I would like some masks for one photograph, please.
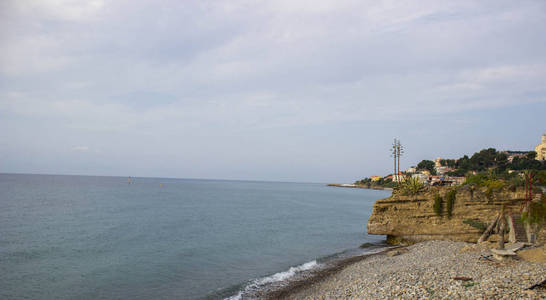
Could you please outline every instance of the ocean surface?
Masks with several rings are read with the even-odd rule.
[[[361,254],[367,250],[358,248],[363,243],[381,244],[385,237],[366,235],[366,224],[375,200],[389,196],[390,192],[358,189],[328,187],[324,184],[208,180],[137,178],[112,177],[0,174],[0,299],[220,299],[238,295],[244,291],[272,282],[287,280],[296,273],[313,268],[333,257]]]

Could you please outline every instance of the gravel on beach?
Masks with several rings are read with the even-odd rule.
[[[527,288],[546,279],[546,262],[530,262],[514,259],[498,262],[493,259],[483,259],[491,254],[487,245],[477,245],[460,242],[440,241],[427,241],[407,247],[408,252],[400,251],[396,256],[378,255],[369,257],[346,267],[342,270],[324,279],[289,294],[285,299],[546,299],[546,291],[543,286],[531,290]]]

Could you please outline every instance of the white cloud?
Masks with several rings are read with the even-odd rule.
[[[104,6],[104,1],[100,0],[88,0],[84,1],[78,0],[42,0],[38,1],[26,0],[17,0],[15,1],[11,1],[20,12],[24,14],[38,14],[46,18],[67,20],[70,21],[82,21],[96,15]]]
[[[79,151],[84,152],[89,151],[89,147],[87,146],[73,146],[71,149],[75,151]]]
[[[253,129],[315,126],[365,121],[411,121],[417,119],[437,118],[439,114],[456,113],[545,101],[546,55],[544,5],[542,1],[513,2],[509,1],[275,1],[264,2],[243,1],[50,1],[3,1],[0,10],[0,122],[22,131],[21,122],[35,128],[47,127],[50,132],[63,132],[66,136],[65,150],[79,143],[81,136],[95,148],[104,136],[115,136],[114,140],[126,145],[140,143],[125,137],[138,135],[145,143],[183,145],[185,136],[227,135]],[[7,139],[18,140],[16,133]]]

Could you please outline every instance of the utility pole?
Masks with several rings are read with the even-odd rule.
[[[391,153],[391,157],[393,157],[394,164],[393,175],[393,181],[399,182],[400,178],[399,179],[400,171],[400,156],[404,153],[404,149],[399,140],[395,138],[392,146]]]
[[[400,175],[400,156],[404,153],[404,149],[400,142],[400,140],[398,140],[397,143],[397,167],[398,167],[397,171],[397,175]],[[399,178],[398,178],[399,180],[401,179]]]
[[[393,182],[394,180],[396,175],[397,169],[397,154],[398,150],[397,145],[397,139],[395,138],[392,146],[391,153],[391,157],[393,157],[394,164],[393,175]]]

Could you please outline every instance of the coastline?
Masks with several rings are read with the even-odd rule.
[[[300,265],[294,266],[285,271],[256,279],[239,288],[239,292],[223,299],[235,300],[244,299],[279,299],[290,295],[305,288],[311,284],[324,280],[348,266],[352,264],[370,257],[383,254],[393,249],[400,248],[403,246],[393,246],[382,243],[366,243],[357,248],[350,249],[331,255],[313,260]]]
[[[545,299],[546,289],[543,285],[530,289],[534,285],[546,279],[546,262],[530,262],[519,259],[500,262],[489,259],[489,244],[475,244],[447,241],[428,241],[395,250],[391,249],[374,254],[347,260],[331,270],[289,286],[283,290],[269,293],[264,299],[390,299],[394,298],[411,299],[420,298],[491,299],[503,298],[510,299]]]
[[[327,186],[333,187],[352,188],[368,189],[375,190],[388,190],[392,191],[393,189],[388,187],[372,186],[369,187],[361,185],[349,184],[327,184]]]
[[[347,258],[337,261],[331,263],[325,267],[310,273],[308,276],[291,281],[286,285],[279,289],[268,291],[259,298],[270,300],[279,299],[288,299],[293,295],[307,288],[311,285],[316,284],[328,279],[349,266],[371,257],[381,255],[385,255],[387,252],[397,248],[401,248],[401,246],[392,246],[394,247],[387,248],[380,251]]]

